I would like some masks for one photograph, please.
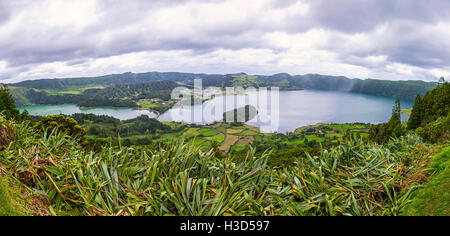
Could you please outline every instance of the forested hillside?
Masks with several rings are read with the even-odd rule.
[[[51,79],[28,81],[12,84],[11,86],[18,87],[33,88],[43,90],[53,89],[58,90],[65,90],[72,87],[101,86],[110,86],[116,84],[134,84],[145,83],[164,80],[180,83],[187,85],[193,85],[195,79],[202,79],[204,88],[212,86],[219,87],[247,86],[260,87],[279,87],[284,90],[301,89],[309,89],[351,92],[368,94],[398,98],[404,100],[413,100],[417,94],[424,96],[427,91],[436,87],[438,83],[432,83],[420,81],[391,81],[367,79],[368,80],[352,79],[344,77],[317,75],[310,74],[293,76],[283,73],[270,76],[250,75],[242,73],[238,74],[218,75],[179,73],[166,73],[152,72],[138,74],[128,73],[87,78]]]
[[[101,89],[86,89],[77,94],[66,93],[52,94],[45,90],[40,90],[33,88],[21,88],[13,89],[11,92],[18,106],[50,104],[52,105],[67,104],[76,104],[82,107],[97,107],[101,106],[106,107],[137,107],[137,102],[142,99],[146,99],[159,98],[163,100],[169,100],[170,98],[171,91],[178,86],[177,83],[170,81],[156,81],[154,82],[135,84],[117,84]]]
[[[79,78],[59,79],[48,79],[28,81],[21,82],[14,84],[14,86],[21,87],[33,88],[38,89],[57,89],[61,90],[66,89],[69,87],[85,86],[90,85],[99,85],[108,86],[116,84],[123,84],[146,83],[154,81],[166,80],[178,82],[184,82],[193,81],[197,77],[222,77],[218,75],[190,74],[186,73],[166,73],[151,72],[147,73],[129,73],[109,75],[96,77]]]
[[[126,121],[120,121],[104,116],[76,115],[72,118],[59,115],[42,117],[37,123],[31,123],[26,114],[18,114],[7,89],[0,90],[0,104],[13,104],[0,107],[0,114],[16,114],[8,117],[0,115],[0,215],[85,215],[212,216],[261,216],[288,215],[311,216],[448,215],[450,208],[448,194],[450,162],[448,148],[448,126],[444,126],[444,132],[435,134],[435,130],[425,128],[442,120],[448,124],[448,84],[444,84],[425,95],[423,104],[433,104],[432,108],[420,108],[429,112],[416,129],[409,129],[399,118],[400,108],[398,100],[393,109],[391,121],[371,129],[382,129],[380,142],[375,138],[366,136],[367,128],[364,124],[324,124],[298,129],[294,134],[260,134],[255,130],[238,123],[215,124],[208,128],[187,126],[183,124],[163,123],[144,117]],[[127,134],[161,135],[155,146],[137,143],[126,145],[120,135]],[[117,142],[98,143],[94,149],[85,134],[96,131],[98,136],[118,132]],[[249,146],[244,150],[235,149],[225,155],[215,142],[225,138],[222,132],[228,135],[223,143],[231,147],[230,140]],[[190,132],[192,138],[185,142],[181,132]],[[160,134],[175,131],[180,132],[167,136]],[[346,130],[346,134],[341,136],[339,130]],[[202,142],[195,141],[200,137],[204,138]],[[428,131],[433,132],[431,140]],[[300,143],[296,138],[304,139]]]
[[[116,84],[108,87],[104,89],[90,89],[83,92],[83,96],[91,96],[97,98],[105,98],[118,99],[127,97],[135,99],[143,99],[160,98],[164,100],[170,100],[170,97],[172,90],[179,86],[177,83],[170,81],[159,81],[155,82],[148,83],[126,84]]]
[[[408,129],[414,129],[427,124],[438,119],[440,117],[447,116],[449,110],[450,104],[450,83],[445,83],[439,86],[435,89],[426,93],[426,95],[422,98],[419,96],[417,96],[415,102],[408,125]]]
[[[295,76],[295,79],[291,82],[302,88],[311,89],[328,90],[360,93],[367,94],[397,98],[403,100],[413,100],[418,93],[422,96],[428,91],[434,89],[437,85],[437,83],[429,83],[421,81],[393,81],[369,79],[365,80],[355,79],[349,79],[344,77],[340,77],[316,75],[307,75],[303,76]]]

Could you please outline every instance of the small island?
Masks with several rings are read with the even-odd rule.
[[[255,118],[258,113],[257,108],[253,107],[255,106],[248,105],[247,106],[232,110],[232,111],[225,112],[223,115],[223,121],[235,123],[233,122],[247,122]],[[230,121],[230,119],[231,118],[234,120]]]

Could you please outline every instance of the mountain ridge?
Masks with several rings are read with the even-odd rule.
[[[397,98],[405,100],[413,100],[417,94],[424,96],[427,91],[435,88],[439,84],[434,82],[428,82],[417,80],[400,81],[369,79],[353,79],[343,76],[335,76],[315,74],[297,75],[291,75],[287,73],[280,73],[268,76],[264,75],[248,75],[244,73],[228,74],[202,74],[175,72],[157,72],[135,73],[128,72],[121,74],[114,74],[95,77],[30,80],[17,83],[9,84],[9,86],[39,89],[49,89],[62,90],[72,87],[79,87],[96,85],[103,86],[109,86],[119,84],[133,84],[146,83],[158,81],[172,81],[184,85],[193,85],[195,79],[200,78],[204,87],[235,87],[239,86],[248,87],[279,87],[283,90],[294,90],[307,89],[349,92],[383,96]]]

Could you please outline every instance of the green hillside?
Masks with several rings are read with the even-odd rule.
[[[0,115],[0,215],[141,216],[387,216],[410,215],[448,215],[449,158],[448,151],[450,130],[445,124],[449,121],[447,97],[441,98],[448,85],[444,84],[425,95],[427,104],[434,104],[426,118],[417,129],[408,129],[407,124],[400,121],[400,108],[397,101],[390,122],[375,126],[367,124],[320,124],[300,128],[289,134],[263,134],[256,128],[240,123],[218,123],[206,126],[200,126],[169,122],[163,123],[145,116],[124,122],[105,116],[74,114],[75,119],[61,115],[33,117],[18,113],[7,89],[0,90],[0,113],[8,115]],[[132,92],[123,95],[119,89],[118,96],[133,96]],[[376,133],[377,139],[371,137],[374,130],[383,131]],[[443,129],[426,128],[431,125]]]
[[[214,75],[208,74],[201,74],[179,73],[172,72],[168,73],[151,72],[147,73],[128,73],[85,78],[50,79],[26,81],[9,85],[16,87],[34,88],[40,90],[49,90],[55,93],[66,91],[77,92],[77,89],[91,86],[100,86],[107,87],[117,84],[139,84],[165,80],[192,86],[194,83],[194,79],[203,79],[203,87],[234,87],[238,86],[269,87],[279,87],[284,90],[308,89],[351,92],[398,98],[404,100],[413,100],[417,94],[424,96],[427,91],[435,88],[438,83],[431,83],[420,81],[392,81],[368,79],[367,80],[355,79],[351,79],[341,76],[329,76],[313,74],[292,76],[285,73],[268,76],[240,74]]]

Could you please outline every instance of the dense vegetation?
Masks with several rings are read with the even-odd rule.
[[[234,122],[232,123],[239,122],[247,122],[255,118],[258,113],[257,109],[254,106],[248,105],[247,106],[239,108],[226,112],[223,113],[223,117],[222,120],[228,122]]]
[[[417,96],[412,112],[411,117],[414,118],[409,121],[408,126],[409,129],[414,129],[424,125],[437,119],[443,116],[447,116],[448,114],[450,103],[450,83],[445,83],[432,90],[427,92],[423,99]]]
[[[45,116],[40,119],[40,121],[35,124],[33,128],[37,131],[43,134],[54,132],[62,132],[72,137],[78,141],[83,142],[85,137],[86,132],[73,118],[67,117],[63,115],[48,115],[50,116]]]
[[[119,99],[127,97],[129,98],[133,98],[133,100],[145,99],[160,98],[164,100],[170,100],[172,90],[178,87],[177,83],[170,81],[159,81],[151,83],[129,84],[116,84],[111,86],[104,89],[91,89],[84,91],[83,95],[89,95],[94,97],[111,98]]]
[[[67,90],[75,87],[82,88],[90,86],[109,86],[119,84],[139,84],[165,80],[174,82],[189,86],[193,85],[195,79],[199,78],[203,80],[203,87],[228,87],[239,86],[246,87],[250,86],[257,87],[279,87],[285,90],[304,89],[328,90],[360,93],[383,96],[398,98],[402,100],[413,100],[417,94],[424,96],[427,91],[435,88],[438,83],[429,83],[421,81],[392,81],[368,79],[367,80],[353,79],[349,79],[345,77],[328,76],[312,74],[292,76],[286,73],[269,76],[247,75],[243,73],[237,74],[217,75],[179,73],[165,73],[151,72],[137,74],[129,73],[88,78],[51,79],[28,81],[12,84],[11,86],[26,88],[32,88],[40,90]],[[18,102],[22,100],[21,96],[14,97]]]
[[[392,137],[399,137],[405,134],[407,130],[412,131],[418,134],[427,141],[436,143],[439,142],[447,141],[450,134],[450,115],[449,111],[450,97],[450,83],[443,83],[433,90],[427,92],[423,99],[417,94],[414,105],[412,109],[409,121],[405,124],[400,121],[400,105],[398,99],[394,107],[392,117],[388,123],[373,126],[370,132],[370,138],[375,141],[381,143],[385,143]]]
[[[20,114],[18,110],[16,108],[15,102],[11,96],[10,92],[8,88],[3,86],[0,86],[0,113],[2,114],[8,119],[20,120]]]
[[[105,88],[97,88],[85,89],[77,94],[69,93],[60,93],[53,94],[46,90],[38,90],[34,88],[21,88],[12,90],[13,96],[16,101],[20,106],[37,104],[41,105],[46,104],[56,105],[65,104],[76,104],[81,107],[137,107],[140,100],[145,99],[159,98],[165,101],[170,99],[171,91],[178,86],[175,82],[167,81],[156,81],[154,82],[139,84],[118,84]]]
[[[433,163],[431,166],[434,173],[434,176],[430,183],[426,184],[424,188],[417,192],[415,197],[411,204],[407,207],[405,211],[407,215],[428,216],[449,216],[450,214],[450,166],[450,147],[448,147],[439,154],[434,157]]]
[[[322,151],[316,156],[298,159],[295,165],[279,169],[267,168],[268,153],[258,156],[249,153],[246,159],[234,163],[229,158],[218,159],[190,144],[176,143],[163,149],[155,150],[137,147],[131,148],[109,147],[95,153],[84,151],[68,136],[57,134],[41,136],[25,125],[20,124],[14,128],[19,130],[18,135],[4,151],[4,161],[14,175],[46,196],[54,214],[85,215],[399,215],[415,187],[407,184],[407,171],[422,171],[420,163],[428,157],[416,156],[414,162],[410,161],[410,152],[423,143],[416,137],[392,140],[387,147],[368,144],[359,141],[349,141],[344,144],[326,151]]]
[[[370,130],[370,139],[376,142],[381,143],[387,143],[390,139],[392,137],[399,137],[405,134],[406,127],[402,124],[401,120],[401,116],[400,101],[397,99],[394,106],[390,120],[386,123],[381,124],[372,126]]]
[[[2,216],[6,216],[15,215],[16,212],[14,210],[12,205],[12,201],[10,196],[9,189],[7,184],[3,179],[1,175],[0,176],[0,215]]]
[[[144,116],[128,121],[120,121],[110,117],[78,114],[69,119],[61,115],[44,117],[32,126],[27,119],[16,120],[0,116],[0,167],[2,174],[0,181],[0,214],[33,214],[26,204],[23,212],[10,212],[11,205],[19,203],[11,193],[10,179],[20,180],[18,184],[34,193],[29,197],[42,199],[44,209],[52,215],[174,215],[221,216],[240,215],[315,215],[447,215],[450,201],[448,193],[450,164],[448,152],[448,129],[444,126],[444,132],[432,142],[421,137],[429,125],[448,121],[448,102],[439,102],[448,87],[444,83],[424,97],[428,104],[444,104],[443,113],[440,105],[433,106],[429,120],[424,120],[418,128],[407,131],[407,124],[400,121],[400,105],[398,100],[394,106],[391,121],[371,128],[364,124],[322,124],[300,128],[293,133],[283,134],[264,134],[255,128],[241,123],[218,123],[208,126],[200,126],[172,123],[162,123]],[[102,143],[99,148],[92,148],[84,142],[80,142],[80,125],[87,129],[87,138],[117,137],[117,143]],[[142,137],[152,137],[151,145],[131,143],[125,146],[120,136],[133,137],[143,133]],[[2,108],[2,112],[11,114],[12,106]]]
[[[103,145],[110,142],[117,143],[121,137],[122,144],[128,146],[133,145],[149,145],[153,143],[153,138],[158,137],[163,133],[176,132],[169,126],[165,125],[157,120],[144,115],[131,120],[121,121],[112,117],[106,116],[98,116],[91,114],[75,114],[70,117],[75,119],[78,123],[84,127],[87,131],[88,138],[91,143],[97,143]]]
[[[413,130],[418,129],[418,133],[427,140],[434,142],[446,140],[449,136],[448,130],[450,129],[450,115],[449,111],[450,97],[450,83],[444,83],[435,89],[426,93],[424,97],[417,96],[412,111],[410,120],[408,122],[408,129]]]

